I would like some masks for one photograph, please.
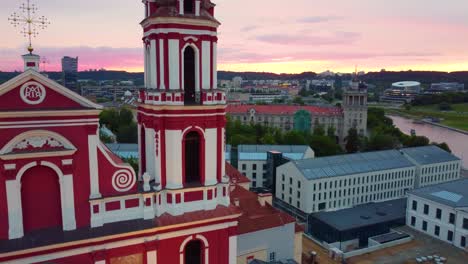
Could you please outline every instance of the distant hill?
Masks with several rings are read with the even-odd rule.
[[[459,82],[464,83],[468,88],[468,72],[454,72],[450,73],[442,72],[420,71],[404,71],[398,72],[383,71],[379,72],[370,72],[360,77],[363,80],[370,83],[381,84],[386,86],[393,82],[404,81],[418,81],[426,85],[435,82]],[[317,74],[312,72],[306,72],[298,74],[279,74],[264,72],[240,72],[218,71],[218,79],[231,80],[236,76],[240,76],[246,80],[276,79],[283,80],[300,80],[317,78]],[[143,83],[144,73],[131,73],[123,71],[85,71],[78,74],[78,79],[87,79],[96,81],[111,80],[133,80],[137,83]],[[19,72],[0,72],[0,84],[6,81],[21,73]],[[56,80],[61,79],[61,72],[47,72],[50,78]],[[350,78],[349,74],[343,78]]]

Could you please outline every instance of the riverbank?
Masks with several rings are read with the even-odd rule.
[[[454,111],[441,111],[438,109],[438,105],[423,106],[411,107],[410,109],[398,108],[400,109],[390,108],[385,108],[386,113],[425,122],[434,125],[439,126],[457,131],[465,134],[468,133],[468,104],[455,104],[451,106]],[[441,119],[440,123],[431,122],[426,120],[421,120],[427,117],[431,117]]]

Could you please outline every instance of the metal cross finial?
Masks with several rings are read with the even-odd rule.
[[[26,4],[24,3],[18,8],[22,11],[19,14],[15,12],[11,15],[8,19],[14,27],[22,26],[24,28],[20,31],[24,36],[28,38],[29,42],[28,50],[31,54],[33,50],[32,45],[32,38],[37,36],[39,33],[39,29],[45,29],[50,23],[47,18],[43,16],[39,17],[36,16],[38,9],[35,5],[30,3],[30,0],[27,0]]]

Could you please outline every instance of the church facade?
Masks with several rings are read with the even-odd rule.
[[[145,88],[139,94],[138,121],[140,171],[139,175],[101,143],[98,135],[100,106],[78,95],[38,73],[39,56],[30,53],[24,56],[25,72],[0,86],[0,262],[17,263],[94,263],[99,264],[142,263],[209,264],[236,263],[238,219],[242,212],[230,202],[229,180],[226,175],[224,161],[226,109],[224,92],[217,89],[216,71],[217,29],[220,24],[214,17],[214,4],[207,0],[144,0],[145,18],[142,22],[145,63]]]

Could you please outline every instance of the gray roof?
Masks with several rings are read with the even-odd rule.
[[[400,150],[418,163],[422,165],[432,164],[453,161],[457,161],[461,159],[452,154],[438,147],[433,145],[428,146],[407,148]]]
[[[447,205],[454,208],[459,207],[468,207],[468,179],[462,179],[435,185],[417,189],[410,191],[410,193],[423,198],[442,204]]]
[[[393,169],[414,167],[415,165],[406,158],[402,153],[397,150],[387,150],[383,151],[379,151],[360,153],[349,154],[325,157],[307,159],[303,160],[293,161],[294,165],[300,170],[306,179],[311,180],[321,178],[358,174],[376,171],[389,170]]]
[[[352,208],[329,212],[312,213],[310,216],[319,220],[340,231],[350,230],[355,228],[364,227],[400,219],[405,218],[406,212],[406,198],[405,198],[376,203],[371,203],[357,206]]]
[[[238,160],[267,160],[267,152],[272,151],[282,152],[285,157],[295,160],[303,159],[306,151],[310,147],[306,145],[238,145]]]
[[[115,143],[113,144],[106,144],[106,145],[111,151],[117,155],[122,158],[138,158],[139,155],[138,150],[138,144],[121,144]]]

